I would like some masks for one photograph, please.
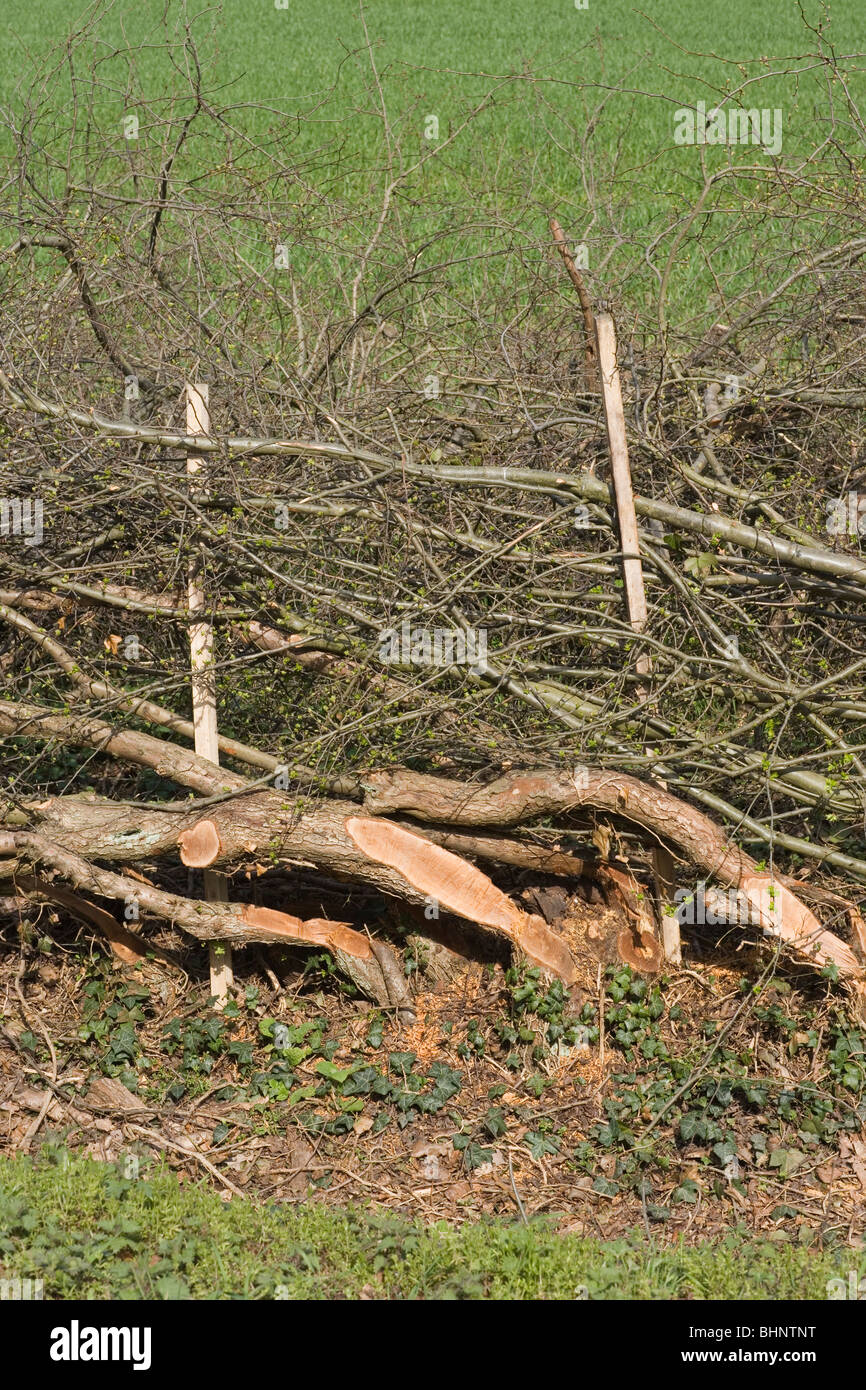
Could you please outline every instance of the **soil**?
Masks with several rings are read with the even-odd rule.
[[[168,928],[149,938],[181,959],[183,969],[154,958],[134,967],[119,964],[63,913],[43,908],[40,919],[21,924],[10,910],[0,918],[0,1153],[37,1152],[42,1143],[59,1143],[109,1163],[160,1156],[185,1180],[206,1179],[231,1200],[369,1202],[431,1221],[550,1216],[565,1230],[607,1238],[642,1229],[660,1241],[717,1237],[734,1224],[778,1239],[859,1244],[863,1237],[866,1190],[862,1034],[845,1022],[845,995],[813,971],[773,959],[757,938],[694,929],[687,934],[683,968],[645,979],[648,996],[657,988],[664,1007],[656,1023],[640,1022],[641,1046],[626,1046],[615,992],[630,985],[615,950],[623,920],[604,905],[573,896],[557,904],[559,927],[580,966],[580,979],[564,1012],[596,1021],[569,1044],[548,1041],[545,1019],[518,1011],[514,978],[497,942],[485,959],[468,959],[403,933],[404,959],[413,966],[415,1021],[403,1022],[350,995],[320,961],[311,973],[308,957],[254,949],[235,955],[238,1008],[213,1053],[180,1061],[194,1029],[212,1020],[205,953]],[[412,1090],[400,1069],[427,1080],[437,1064],[459,1074],[459,1091],[428,1113],[367,1092],[354,1099],[355,1110],[321,1072],[323,1047],[332,1069],[372,1068]],[[257,1095],[250,1081],[275,1061],[260,1024],[267,1018],[294,1028],[314,1021],[321,1044],[295,1062],[287,1096]],[[679,1125],[699,1095],[714,1104],[721,1141]],[[801,1094],[817,1096],[828,1124],[804,1130]],[[629,1139],[612,1143],[605,1127],[630,1098]],[[735,1074],[761,1089],[750,1101],[739,1092],[725,1105],[724,1080]],[[847,1027],[855,1074],[840,1070],[838,1040]],[[533,1041],[501,1042],[501,1026],[525,1027]],[[600,992],[604,991],[605,1027],[597,1031]],[[166,1051],[166,1029],[175,1028],[176,1052]],[[664,1086],[673,1057],[681,1066]]]

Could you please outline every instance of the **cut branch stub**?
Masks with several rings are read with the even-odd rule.
[[[663,955],[662,947],[656,937],[649,932],[626,927],[617,934],[617,950],[620,957],[624,962],[640,973],[656,974],[662,967]]]
[[[506,936],[535,963],[571,984],[577,979],[575,965],[564,943],[551,932],[542,918],[524,913],[476,867],[461,858],[390,821],[369,817],[349,817],[345,822],[345,829],[355,845],[372,859],[396,871],[418,892],[435,900],[443,908],[470,921],[496,929]]]
[[[631,875],[608,864],[599,866],[599,878],[609,900],[613,899],[629,923],[617,935],[617,948],[620,958],[634,969],[644,973],[656,973],[661,969],[663,960],[663,949],[653,930],[653,921],[639,886]]]
[[[212,820],[204,819],[197,822],[191,827],[178,834],[178,843],[180,847],[180,858],[184,865],[195,868],[206,868],[218,859],[221,849],[221,842],[217,828]]]
[[[78,893],[31,875],[15,874],[16,884],[30,891],[43,891],[43,886],[79,913],[119,941],[123,932],[104,910],[86,902],[79,892],[94,893],[119,901],[137,904],[142,914],[155,915],[178,926],[199,939],[226,941],[242,946],[255,942],[283,945],[289,941],[326,948],[332,952],[339,968],[366,994],[384,1007],[397,1007],[404,1018],[411,1015],[411,1000],[401,980],[399,966],[384,942],[372,947],[368,939],[345,923],[313,919],[308,922],[282,912],[256,906],[191,900],[156,887],[140,876],[118,875],[31,831],[0,833],[0,853],[13,853],[20,862],[34,868],[40,866],[67,880]]]
[[[347,923],[318,919],[302,920],[291,915],[268,908],[245,905],[239,914],[243,923],[253,928],[264,928],[288,939],[293,939],[305,944],[319,945],[334,950],[339,949],[346,954],[363,959],[372,959],[372,953],[368,940]]]
[[[279,911],[248,905],[242,909],[241,918],[250,927],[277,932],[284,938],[327,948],[333,955],[339,969],[366,995],[385,1007],[395,1007],[404,1021],[414,1021],[415,1015],[407,986],[398,962],[390,948],[384,942],[372,942],[345,923],[322,919],[301,920]]]

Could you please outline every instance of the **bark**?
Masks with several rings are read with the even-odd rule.
[[[242,789],[248,785],[246,779],[230,770],[213,764],[176,744],[128,729],[116,730],[103,720],[84,714],[75,716],[55,712],[40,706],[0,700],[0,734],[39,738],[50,736],[75,746],[90,746],[136,766],[151,768],[161,776],[206,795]]]
[[[411,1013],[408,991],[397,989],[394,965],[389,961],[387,980],[381,962],[389,948],[378,942],[375,953],[367,939],[348,924],[318,919],[303,921],[289,914],[246,904],[225,904],[200,901],[173,894],[133,878],[106,870],[37,834],[26,832],[0,833],[0,855],[14,860],[3,867],[17,881],[22,866],[22,889],[69,897],[63,887],[55,888],[51,878],[58,876],[78,891],[136,905],[141,916],[151,916],[174,923],[200,940],[223,940],[240,946],[254,943],[311,945],[331,951],[340,969],[377,1002],[385,1006],[396,1005]],[[32,870],[43,871],[35,880]]]
[[[244,779],[164,741],[133,732],[115,733],[101,721],[51,714],[39,708],[0,702],[0,731],[57,736],[98,747],[207,793],[203,804],[137,807],[134,819],[127,807],[96,797],[52,797],[30,808],[43,837],[61,852],[110,863],[131,863],[158,858],[229,869],[263,859],[274,865],[302,865],[425,907],[434,898],[446,911],[499,932],[534,961],[572,983],[576,967],[564,945],[540,918],[524,912],[479,870],[447,847],[449,841],[474,857],[494,857],[495,836],[460,835],[460,827],[503,830],[550,815],[604,811],[642,830],[653,841],[669,846],[704,879],[749,892],[757,875],[757,865],[707,816],[659,787],[616,772],[582,768],[579,775],[541,771],[512,773],[483,786],[398,769],[372,772],[363,782],[364,806],[332,797],[314,801],[269,789],[251,790]],[[790,880],[779,897],[784,907],[778,934],[815,964],[834,963],[845,976],[860,978],[865,973],[846,944],[825,930],[795,896]],[[619,897],[630,930],[620,949],[639,968],[656,969],[657,946],[637,888],[607,866],[607,887]],[[170,918],[194,933],[238,941],[272,939],[251,934],[262,927],[237,907],[219,909],[233,914],[225,929],[203,931],[200,904],[192,915],[173,903]],[[502,863],[538,848],[506,840]],[[432,825],[426,833],[394,820],[398,813]],[[326,945],[320,932],[313,932],[311,944]],[[355,958],[369,959],[369,947]]]
[[[375,815],[404,814],[423,821],[461,826],[508,828],[534,818],[583,810],[611,812],[672,846],[681,858],[720,883],[738,886],[742,874],[755,871],[755,862],[730,842],[724,831],[707,816],[661,788],[627,775],[603,770],[581,768],[579,775],[548,772],[516,772],[479,786],[399,769],[372,772],[365,778],[365,808]]]
[[[360,462],[422,480],[475,487],[547,492],[610,505],[611,488],[591,473],[565,475],[537,469],[471,465],[420,463],[408,457],[399,460],[365,449],[316,440],[239,437],[196,436],[103,416],[92,409],[85,412],[60,402],[45,400],[24,383],[16,383],[0,368],[0,385],[14,406],[51,418],[68,421],[83,429],[111,438],[145,442],[163,448],[203,454],[262,456],[297,455]],[[717,537],[748,552],[766,555],[781,563],[814,574],[847,578],[860,586],[866,585],[866,562],[856,556],[833,552],[825,547],[798,543],[734,521],[720,513],[708,514],[635,495],[636,513],[697,536]]]
[[[492,835],[464,834],[439,830],[426,826],[417,826],[417,833],[455,853],[537,873],[568,878],[594,877],[598,861],[588,846],[585,858],[537,843]]]

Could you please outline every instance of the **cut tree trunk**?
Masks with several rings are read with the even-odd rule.
[[[200,804],[141,805],[133,815],[127,806],[93,796],[50,797],[30,808],[44,856],[52,847],[54,870],[66,878],[57,855],[77,856],[79,867],[68,881],[80,892],[82,865],[163,861],[233,870],[265,860],[268,865],[304,867],[424,907],[434,900],[445,911],[497,932],[536,963],[571,983],[576,967],[564,943],[541,918],[525,912],[463,855],[496,860],[495,843],[502,842],[501,864],[536,857],[539,847],[514,836],[516,826],[554,815],[606,812],[646,833],[649,843],[664,843],[689,869],[688,876],[759,894],[769,887],[752,860],[706,815],[661,788],[617,772],[582,768],[579,776],[541,770],[512,773],[478,786],[401,769],[371,771],[362,782],[364,805],[331,796],[315,800],[252,786],[242,778],[176,746],[140,733],[115,733],[99,720],[59,715],[37,707],[0,702],[0,732],[57,737],[103,749],[205,794]],[[803,886],[778,878],[772,918],[763,924],[816,966],[834,964],[844,976],[861,980],[866,972],[847,944],[823,928],[796,893]],[[592,871],[620,901],[627,929],[620,950],[638,969],[657,969],[660,952],[642,896],[630,876],[611,865],[595,864]],[[197,904],[191,919],[178,898],[171,906],[171,920],[207,939],[218,938],[216,912],[227,914],[225,940],[263,940],[244,908]],[[117,898],[98,886],[108,871],[90,866],[92,891]],[[331,946],[353,960],[369,958],[369,947],[353,956],[332,932]],[[26,843],[13,834],[7,854],[27,856]],[[290,912],[281,933],[306,938]],[[589,859],[568,856],[578,877],[585,873]],[[119,875],[123,898],[129,895],[129,879]],[[324,945],[320,928],[309,943]]]

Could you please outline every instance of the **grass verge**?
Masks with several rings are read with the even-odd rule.
[[[162,1164],[143,1167],[137,1180],[126,1179],[117,1168],[46,1147],[38,1160],[0,1158],[0,1276],[43,1279],[46,1299],[321,1299],[370,1297],[402,1299],[792,1299],[825,1300],[828,1280],[866,1272],[866,1253],[840,1249],[820,1253],[783,1242],[753,1239],[735,1229],[717,1241],[659,1247],[636,1235],[606,1243],[556,1232],[553,1218],[524,1225],[493,1220],[456,1227],[441,1221],[428,1226],[397,1214],[314,1203],[289,1207],[234,1200],[227,1204],[205,1184],[182,1183]]]

